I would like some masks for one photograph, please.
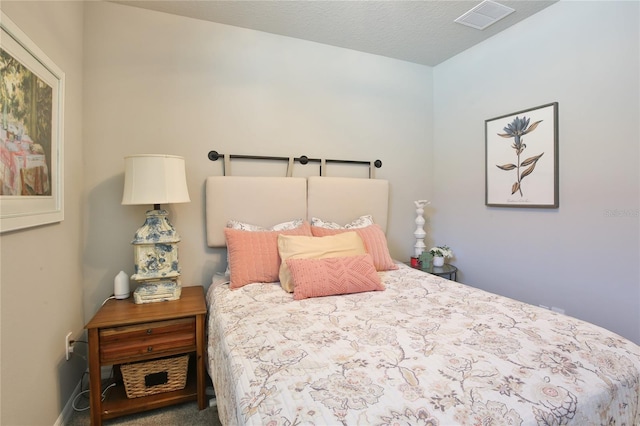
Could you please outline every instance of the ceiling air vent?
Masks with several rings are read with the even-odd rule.
[[[509,7],[500,4],[490,0],[485,0],[455,20],[455,22],[481,30],[482,30],[493,24],[503,18],[514,12],[515,10]]]

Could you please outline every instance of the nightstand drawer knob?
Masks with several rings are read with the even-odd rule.
[[[147,349],[147,352],[151,352],[153,351],[153,347],[151,346],[150,345]]]
[[[147,334],[152,334],[152,331],[154,330],[150,329],[147,329]]]

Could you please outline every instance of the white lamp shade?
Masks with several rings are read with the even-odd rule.
[[[168,155],[146,155],[125,156],[125,176],[124,191],[122,201],[122,205],[165,204],[190,202],[186,181],[185,162],[183,157]]]

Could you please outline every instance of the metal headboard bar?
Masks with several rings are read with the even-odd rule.
[[[208,160],[215,161],[221,158],[226,159],[224,163],[227,168],[230,164],[230,159],[266,160],[275,161],[284,161],[289,163],[290,167],[293,162],[298,162],[303,165],[310,163],[320,163],[320,175],[323,176],[323,166],[328,163],[353,164],[369,165],[369,178],[374,178],[374,168],[381,168],[382,164],[381,160],[370,161],[358,160],[318,159],[320,158],[308,158],[307,156],[293,157],[264,156],[252,155],[221,154],[216,151],[210,151],[208,154]],[[289,166],[288,175],[289,177],[291,175],[291,171]],[[224,174],[226,175],[226,170]]]

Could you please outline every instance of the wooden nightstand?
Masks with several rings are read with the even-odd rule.
[[[91,421],[91,425],[102,425],[102,420],[198,399],[199,410],[207,407],[205,392],[206,382],[205,357],[205,323],[206,307],[203,287],[182,287],[182,294],[180,300],[140,304],[135,304],[132,297],[122,300],[108,300],[85,327],[88,331]],[[128,399],[122,382],[109,389],[104,400],[101,400],[101,366],[108,365],[118,366],[125,363],[151,360],[181,354],[191,354],[185,389]]]

